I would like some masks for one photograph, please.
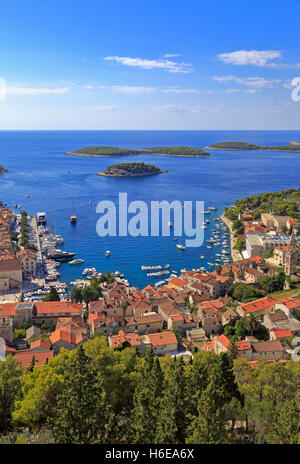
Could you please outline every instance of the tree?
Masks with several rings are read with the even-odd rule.
[[[217,264],[215,271],[216,269],[216,272],[219,276],[221,274],[222,270],[222,266],[218,265]]]
[[[49,302],[50,301],[60,301],[60,298],[58,293],[55,287],[51,287],[49,293],[44,297],[43,301]]]
[[[123,314],[123,318],[127,317],[126,316],[126,312],[128,307],[128,302],[125,300],[121,302],[121,306],[120,304]]]
[[[156,437],[156,443],[167,444],[177,443],[179,444],[185,442],[187,419],[187,415],[186,380],[183,361],[182,357],[179,358],[179,362],[175,357],[170,366],[169,372],[167,376],[159,407],[157,430]]]
[[[154,442],[157,423],[158,408],[161,392],[163,380],[163,375],[158,358],[154,359],[154,353],[152,348],[148,350],[144,359],[144,365],[136,387],[133,400],[134,404],[133,415],[133,423],[132,427],[134,432],[134,442],[140,444],[150,444]]]
[[[98,300],[99,296],[99,294],[97,290],[93,287],[89,285],[89,286],[84,287],[84,288],[82,291],[82,296],[86,306],[88,312],[89,306],[89,302]]]
[[[285,402],[280,408],[268,434],[267,435],[267,442],[274,444],[300,444],[300,413],[299,408],[295,400],[291,400]]]
[[[23,372],[22,368],[19,368],[17,359],[10,355],[8,355],[5,361],[0,361],[0,433],[6,433],[11,430],[13,425],[12,414],[14,407],[14,403],[20,394],[21,388],[20,378]]]
[[[255,315],[256,314],[250,313],[246,320],[246,325],[250,331],[251,336],[253,336],[253,333],[257,327],[258,323]]]
[[[91,359],[85,355],[82,345],[78,349],[74,358],[70,363],[64,378],[64,387],[62,393],[58,396],[53,418],[49,419],[48,424],[54,436],[56,443],[71,444],[85,444],[100,443],[104,441],[106,417],[106,410],[103,397],[103,388],[96,371],[91,365]]]
[[[80,287],[74,286],[73,286],[72,290],[71,288],[70,297],[72,302],[75,301],[77,303],[82,303],[83,299],[82,290]]]
[[[230,339],[230,343],[228,347],[228,351],[232,359],[236,359],[238,355],[238,352],[236,344],[232,339]]]
[[[191,444],[225,444],[228,440],[225,424],[225,417],[222,408],[218,405],[217,396],[210,391],[206,390],[201,395],[197,409],[198,415],[192,422],[188,430],[188,435],[186,443]]]

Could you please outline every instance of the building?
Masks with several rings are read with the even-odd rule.
[[[259,299],[248,303],[241,304],[241,305],[237,307],[237,311],[239,315],[244,316],[251,314],[249,313],[253,313],[256,315],[260,315],[269,314],[275,310],[276,301],[268,297],[264,297]]]
[[[163,332],[161,333],[156,333],[150,334],[145,337],[145,341],[151,344],[156,355],[164,355],[167,353],[175,352],[178,348],[178,344],[177,339],[174,333],[175,332]]]
[[[51,347],[51,343],[50,340],[45,340],[40,339],[36,340],[30,344],[30,350],[33,351],[49,351]]]
[[[124,332],[131,333],[135,332],[139,334],[144,334],[156,332],[163,329],[163,319],[161,315],[153,312],[143,316],[135,316],[131,318],[125,319]]]
[[[252,267],[250,267],[245,270],[245,280],[248,282],[254,283],[258,282],[263,278],[265,274],[257,269]]]
[[[26,350],[22,351],[16,351],[14,354],[15,357],[24,368],[28,368],[31,364],[34,357],[34,367],[39,367],[44,364],[48,362],[48,360],[52,358],[53,356],[53,351],[51,350],[37,351]]]
[[[0,256],[0,291],[4,294],[8,292],[9,290],[13,289],[21,291],[22,287],[22,282],[23,278],[22,271],[22,265],[20,261],[13,256],[9,256],[8,259],[3,259],[3,256]]]
[[[31,250],[21,250],[17,252],[17,257],[20,261],[22,266],[23,278],[25,280],[30,280],[36,276],[37,263],[36,260],[36,253]]]
[[[120,330],[118,335],[112,335],[108,337],[109,346],[116,347],[121,346],[124,342],[128,342],[131,347],[135,347],[139,349],[144,347],[142,343],[139,335],[134,333],[127,334],[124,330]]]
[[[293,317],[295,314],[295,312],[300,310],[300,299],[298,298],[293,298],[288,297],[278,300],[276,300],[276,304],[275,308],[276,310],[278,309],[282,311],[289,317]]]

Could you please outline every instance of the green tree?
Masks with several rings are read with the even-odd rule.
[[[138,383],[135,390],[133,401],[134,402],[133,417],[134,442],[141,444],[151,444],[154,440],[157,422],[158,407],[163,380],[163,375],[158,358],[154,359],[154,353],[152,348],[148,350],[144,359],[144,363]]]
[[[82,303],[83,299],[82,290],[80,287],[74,286],[73,286],[72,290],[71,288],[70,297],[72,302],[75,301],[77,303]]]
[[[166,444],[179,443],[184,443],[186,434],[187,416],[186,378],[184,370],[183,358],[181,356],[178,361],[175,357],[170,366],[166,379],[164,387],[164,393],[161,398],[159,409],[156,437],[156,443]]]
[[[122,301],[120,306],[121,306],[122,311],[123,315],[123,318],[126,318],[126,314],[128,307],[128,303],[125,299],[124,301]]]
[[[92,286],[89,285],[89,286],[84,287],[83,291],[82,289],[82,296],[86,306],[88,312],[89,306],[89,302],[98,300],[99,296],[99,294],[97,290]]]
[[[85,355],[82,345],[77,350],[76,355],[69,365],[65,375],[63,392],[57,397],[57,405],[54,412],[54,416],[48,422],[49,427],[55,439],[56,443],[73,444],[86,444],[99,443],[104,442],[106,417],[104,403],[103,388],[97,374],[97,372],[91,365],[91,359]]]
[[[20,394],[21,388],[20,377],[23,371],[22,368],[19,368],[17,359],[10,355],[8,355],[5,361],[0,361],[0,433],[6,433],[11,430],[13,425],[12,414],[14,407],[14,403]]]
[[[186,443],[191,444],[221,444],[229,442],[225,426],[225,416],[223,410],[219,407],[217,395],[211,391],[205,390],[200,397],[197,410],[198,414],[192,422],[188,429],[188,435]]]
[[[52,287],[51,288],[48,294],[44,297],[43,301],[47,302],[52,301],[60,301],[60,298],[58,293],[56,289],[57,288]]]
[[[300,413],[299,408],[295,400],[291,400],[285,402],[280,408],[268,434],[267,435],[267,442],[274,444],[300,444]]]

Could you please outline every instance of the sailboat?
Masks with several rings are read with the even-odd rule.
[[[72,203],[72,211],[73,209],[72,216],[71,214],[69,218],[70,222],[70,223],[75,224],[77,221],[77,217],[74,212],[74,203]]]

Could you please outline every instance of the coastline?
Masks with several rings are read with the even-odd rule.
[[[83,157],[88,157],[105,158],[120,157],[137,156],[142,155],[161,156],[165,156],[183,158],[187,157],[190,158],[206,158],[214,155],[209,154],[201,155],[182,155],[170,154],[158,153],[146,152],[142,150],[141,149],[141,153],[137,154],[136,153],[128,154],[113,154],[109,155],[93,154],[80,153],[72,152],[64,152],[63,154],[65,155]]]
[[[257,148],[253,149],[249,148],[218,148],[212,147],[206,146],[208,147],[204,147],[204,149],[214,150],[227,151],[246,151],[244,152],[251,151],[267,151],[276,152],[295,153],[299,153],[300,155],[300,149],[296,150],[285,150],[281,149],[263,148]]]
[[[230,244],[232,261],[235,262],[240,260],[243,259],[243,258],[238,250],[234,249],[235,243],[236,245],[236,240],[234,236],[234,234],[232,230],[232,221],[225,217],[223,212],[223,214],[220,217],[220,218],[225,225],[226,225],[230,232]]]
[[[123,174],[125,175],[119,174],[111,174],[104,172],[100,172],[96,173],[97,176],[112,177],[123,177],[121,178],[128,177],[142,177],[156,175],[163,173],[167,173],[169,171],[160,170],[162,171],[156,172],[147,173],[133,174]]]

